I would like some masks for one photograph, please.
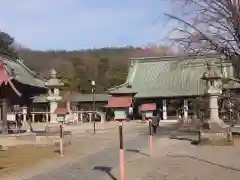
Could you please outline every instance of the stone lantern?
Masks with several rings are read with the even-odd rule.
[[[225,127],[226,126],[223,121],[219,117],[218,96],[219,97],[222,93],[222,74],[218,72],[213,70],[213,64],[208,64],[208,71],[203,74],[202,79],[206,81],[206,92],[205,92],[209,97],[209,104],[210,114],[210,118],[208,121],[209,126],[211,129],[211,124],[217,124],[221,126],[221,127]]]
[[[46,98],[48,102],[49,100],[50,106],[50,123],[57,123],[56,117],[57,117],[55,113],[54,113],[57,107],[58,107],[58,102],[63,98],[60,96],[60,92],[59,88],[63,87],[64,85],[61,81],[61,80],[57,78],[57,73],[55,69],[52,69],[50,72],[50,76],[49,80],[45,83],[45,86],[49,89],[48,92],[48,96]]]

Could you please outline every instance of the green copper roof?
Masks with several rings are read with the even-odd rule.
[[[5,67],[6,70],[10,76],[14,77],[15,80],[23,84],[29,85],[32,86],[41,88],[45,88],[44,81],[44,80],[40,78],[32,71],[29,68],[23,64],[23,62],[17,59],[7,58],[0,56],[0,59],[3,60]]]
[[[131,63],[129,69],[129,73],[127,78],[126,83],[117,87],[110,89],[109,92],[113,94],[118,93],[136,93],[135,97],[139,98],[156,97],[188,96],[196,96],[204,94],[205,86],[205,82],[201,78],[204,72],[208,71],[207,70],[206,62],[213,62],[215,66],[214,70],[220,73],[221,72],[220,63],[220,56],[214,55],[210,55],[206,56],[192,56],[174,57],[152,58],[147,58],[131,59]],[[226,63],[225,71],[228,76],[232,76],[233,72],[232,67],[229,63]]]

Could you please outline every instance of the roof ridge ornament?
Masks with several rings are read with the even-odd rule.
[[[55,69],[55,68],[51,70],[50,73],[50,78],[55,79],[57,78],[57,73]]]

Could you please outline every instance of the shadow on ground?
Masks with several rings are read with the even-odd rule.
[[[161,126],[157,128],[157,133],[153,136],[158,136],[156,137],[160,136],[167,137],[172,134],[176,132],[177,129],[175,124],[171,124],[169,125]],[[146,127],[144,131],[142,128],[137,130],[137,132],[141,135],[148,135],[149,131],[149,128],[146,124]]]
[[[91,135],[94,135],[93,130],[86,130],[86,134],[87,133]]]
[[[143,153],[139,150],[133,149],[128,149],[125,151],[130,152],[142,155],[147,156],[149,156],[149,154]]]
[[[223,165],[219,164],[215,162],[213,162],[203,159],[198,158],[193,156],[185,155],[174,155],[168,154],[167,156],[175,158],[188,158],[196,160],[202,162],[210,164],[216,166],[227,169],[234,171],[239,171],[240,173],[240,169],[236,168]]]
[[[189,141],[191,145],[199,145],[199,140],[195,140],[198,138],[197,135],[189,134],[191,135],[187,134],[185,136],[189,135],[190,136],[192,137],[184,137],[172,136],[170,135],[169,139],[171,139],[183,141]]]
[[[152,137],[166,137],[170,139],[180,140],[183,141],[187,141],[191,143],[193,145],[197,145],[199,144],[198,139],[198,133],[193,131],[179,131],[176,124],[168,124],[170,125],[161,126],[157,128],[157,133]],[[140,135],[147,136],[148,136],[148,126],[146,126],[146,128],[144,132],[143,133],[142,129],[138,131]]]
[[[100,166],[97,166],[93,167],[93,170],[96,170],[104,172],[113,180],[119,180],[114,176],[112,175],[111,171],[112,167]]]

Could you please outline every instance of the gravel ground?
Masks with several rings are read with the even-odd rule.
[[[67,180],[65,179],[77,180],[81,179],[82,180],[89,180],[100,179],[104,177],[106,173],[106,171],[111,170],[111,168],[118,166],[119,154],[118,146],[113,146],[115,147],[105,149],[101,151],[99,151],[86,158],[84,158],[78,161],[78,160],[62,166],[53,170],[50,172],[32,177],[26,180],[40,180],[44,179],[51,180]],[[141,148],[147,145],[147,136],[145,135],[139,135],[125,142],[125,146],[130,149],[133,149],[137,147]],[[126,160],[131,161],[131,157],[135,155],[129,151],[127,154],[126,152]]]
[[[148,154],[147,130],[146,125],[135,125],[135,129],[131,131],[131,125],[125,128],[125,160],[126,180],[202,180],[223,180],[240,179],[240,143],[238,139],[234,146],[199,146],[191,145],[190,140],[196,139],[196,135],[186,135],[178,140],[176,139],[169,139],[169,134],[173,132],[170,127],[160,128],[157,135],[154,138],[154,153],[150,158]],[[32,180],[92,180],[96,179],[101,180],[120,180],[119,175],[119,170],[118,135],[116,129],[105,133],[100,133],[97,135],[91,136],[84,134],[84,138],[80,133],[75,135],[74,145],[66,151],[67,157],[52,164],[48,163],[44,170],[40,172],[38,168],[38,173],[34,172],[35,176],[22,176],[21,179]]]
[[[186,142],[182,142],[180,144],[177,141],[174,147],[163,156],[158,156],[155,158],[148,161],[152,166],[152,170],[148,172],[138,180],[159,180],[157,179],[166,180],[216,180],[227,180],[240,179],[240,154],[239,149],[235,149],[234,147],[195,147]],[[170,140],[174,142],[175,140]]]
[[[183,140],[170,139],[166,137],[161,138],[159,137],[155,137],[154,146],[154,154],[151,158],[140,154],[133,159],[132,162],[127,162],[125,166],[126,170],[126,179],[129,180],[229,180],[240,179],[240,153],[239,149],[240,145],[239,140],[235,141],[235,146],[199,146],[191,145],[189,139],[194,139],[197,137],[190,135],[184,138],[180,138]],[[108,175],[105,176],[104,180],[111,180],[112,175],[118,179],[119,172],[118,166],[110,172],[111,176]],[[142,152],[146,152],[149,150],[145,148],[140,151]]]
[[[87,179],[92,179],[93,176],[98,177],[99,171],[97,170],[92,170],[98,166],[105,166],[104,164],[110,165],[113,167],[117,165],[118,161],[118,131],[116,123],[112,123],[105,126],[107,127],[101,130],[101,134],[98,130],[96,135],[92,135],[92,132],[86,133],[79,132],[75,131],[73,135],[72,145],[66,148],[64,158],[55,159],[54,161],[48,160],[43,161],[38,165],[31,168],[31,170],[27,170],[18,172],[12,172],[11,175],[3,176],[0,179],[5,180],[21,180],[25,179],[34,180],[45,178],[46,180],[57,179],[68,179],[75,174],[77,179],[80,177],[87,177]],[[139,126],[134,123],[129,123],[124,126],[124,137],[126,144],[130,144],[131,148],[137,145],[141,146],[145,146],[146,141],[142,141],[142,137],[146,138],[146,135],[141,135],[147,128],[141,125]],[[134,131],[130,130],[132,125],[135,125]],[[94,166],[96,163],[96,167]]]

